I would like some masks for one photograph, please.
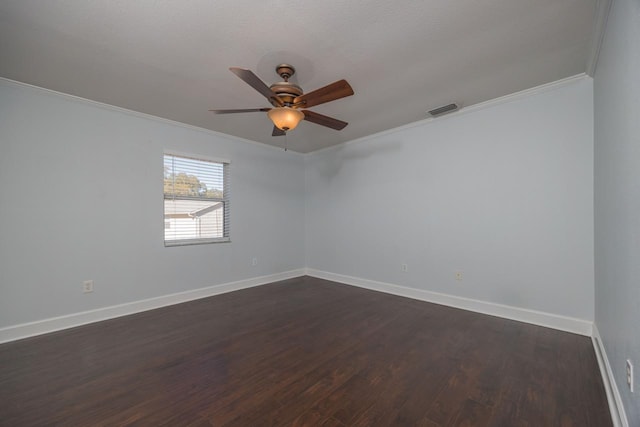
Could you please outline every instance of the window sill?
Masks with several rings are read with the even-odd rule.
[[[230,238],[216,238],[214,239],[189,239],[168,241],[164,241],[164,246],[167,247],[183,246],[198,245],[208,244],[223,243],[229,243],[231,242]]]

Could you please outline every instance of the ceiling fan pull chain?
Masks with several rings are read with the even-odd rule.
[[[285,136],[284,149],[285,153],[287,150],[287,146],[288,140],[287,133],[289,133],[285,131],[284,136]]]

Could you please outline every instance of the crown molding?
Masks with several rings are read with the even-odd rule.
[[[227,134],[196,126],[129,109],[85,98],[30,84],[3,77],[0,77],[0,83],[8,83],[13,85],[20,86],[49,95],[59,96],[66,99],[106,110],[153,121],[158,123],[167,124],[189,130],[207,134],[218,138],[246,143],[265,148],[282,151],[282,148],[259,142]],[[295,151],[289,150],[297,155],[304,155]]]
[[[597,0],[596,12],[594,20],[590,53],[586,69],[586,74],[592,77],[594,77],[601,48],[605,33],[608,17],[613,0]]]
[[[307,153],[303,156],[307,156],[319,153],[334,150],[344,146],[373,139],[405,130],[429,124],[436,121],[449,120],[463,115],[499,105],[515,101],[556,89],[578,82],[591,77],[584,73],[579,74],[544,84],[506,95],[486,101],[464,107],[457,111],[438,117],[431,117],[394,128],[386,130],[331,146]]]

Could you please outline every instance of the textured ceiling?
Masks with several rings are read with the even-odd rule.
[[[354,96],[314,107],[314,111],[349,122],[345,130],[337,131],[304,121],[288,135],[288,146],[295,151],[308,152],[427,118],[425,111],[454,101],[467,106],[584,72],[594,43],[592,37],[597,0],[426,0],[372,1],[246,0],[222,1],[200,0],[0,0],[0,76],[101,102],[269,144],[281,145],[284,139],[271,137],[272,125],[264,112],[214,116],[207,109],[268,107],[267,100],[227,70],[231,65],[252,69],[267,85],[280,80],[273,69],[281,62],[292,63],[298,70],[293,79],[307,92],[345,77],[356,92]]]

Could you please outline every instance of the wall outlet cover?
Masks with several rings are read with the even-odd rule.
[[[93,292],[94,283],[93,280],[85,280],[87,281],[83,281],[82,288],[83,293],[89,293]]]

